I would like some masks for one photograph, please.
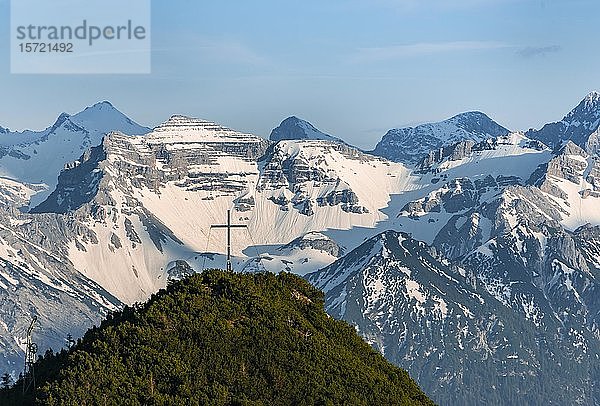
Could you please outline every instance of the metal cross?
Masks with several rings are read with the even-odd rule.
[[[211,229],[214,228],[227,228],[227,271],[232,271],[231,256],[231,228],[247,228],[247,225],[237,224],[231,224],[231,210],[227,210],[227,224],[223,224],[211,225]]]

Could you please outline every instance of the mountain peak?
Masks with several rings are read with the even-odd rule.
[[[110,102],[105,100],[103,101],[101,101],[96,103],[91,107],[110,107],[114,108],[114,105]]]
[[[409,127],[389,130],[377,145],[373,153],[393,161],[408,163],[417,163],[427,156],[429,152],[467,140],[479,142],[489,139],[507,135],[510,131],[493,120],[485,114],[479,111],[469,111],[454,116],[441,122],[421,124],[415,127]]]
[[[108,101],[101,101],[87,107],[82,111],[106,111],[113,110],[118,111],[114,106],[113,104]]]
[[[597,102],[600,100],[600,92],[594,90],[588,94],[584,100],[587,101],[596,103]]]
[[[308,121],[301,119],[296,116],[290,116],[281,122],[281,123],[277,128],[273,129],[270,135],[270,140],[275,142],[283,140],[322,140],[336,142],[344,142],[339,139],[323,132],[319,130]]]
[[[132,120],[115,107],[109,101],[101,101],[91,106],[87,107],[82,111],[69,117],[72,122],[80,127],[98,131],[105,134],[117,130],[129,135],[143,135],[150,131],[149,128],[141,126]]]
[[[480,111],[468,111],[456,115],[444,122],[455,123],[458,127],[470,132],[477,134],[481,134],[486,132],[485,129],[487,128],[491,130],[493,126],[496,130],[502,129],[499,131],[491,131],[494,136],[505,135],[511,131],[499,125],[495,122],[487,115]]]
[[[287,122],[301,122],[309,123],[305,120],[301,119],[298,117],[294,115],[290,116],[285,119],[284,119],[282,123]]]
[[[591,149],[588,144],[592,135],[600,128],[600,92],[596,91],[592,91],[581,100],[579,104],[564,117],[561,121],[550,123],[545,125],[539,130],[531,130],[526,133],[527,138],[538,140],[553,148],[559,147],[569,140],[581,147],[586,149],[588,153],[595,153],[597,148],[596,144]]]
[[[167,142],[177,141],[194,142],[256,142],[262,139],[254,135],[243,133],[223,126],[212,121],[177,114],[171,116],[168,120],[154,128],[147,136],[154,141]]]
[[[215,123],[207,120],[202,119],[181,114],[175,114],[170,116],[168,120],[159,125],[157,128],[164,127],[173,126],[188,127],[196,125],[204,125],[209,124],[216,125]]]
[[[599,110],[600,108],[600,92],[596,91],[593,91],[587,95],[582,101],[578,107],[579,108],[583,108],[589,111],[590,110]]]
[[[48,133],[53,133],[59,128],[67,121],[72,117],[68,114],[69,113],[62,112],[58,117],[53,125],[48,129]],[[73,128],[81,129],[80,128],[76,126],[76,127]]]
[[[600,92],[594,91],[585,96],[577,106],[564,117],[562,121],[568,124],[584,123],[591,119],[600,117]]]
[[[174,114],[166,121],[154,128],[153,133],[161,132],[176,132],[180,131],[191,132],[228,132],[233,130],[219,125],[214,122],[194,117],[178,114]]]
[[[57,127],[59,126],[71,117],[71,115],[67,113],[64,112],[60,114],[54,124],[53,127]]]
[[[492,120],[486,114],[480,111],[476,110],[472,111],[470,111],[464,112],[457,114],[450,119],[463,118],[484,118]]]
[[[568,127],[578,127],[583,125],[586,130],[594,131],[598,127],[598,123],[597,119],[600,118],[600,92],[594,91],[587,95],[578,105],[563,118],[562,122]]]
[[[57,122],[61,122],[69,118],[70,116],[71,115],[65,112],[62,112],[58,117],[56,121]]]

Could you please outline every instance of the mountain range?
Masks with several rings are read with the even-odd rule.
[[[394,363],[408,370],[429,396],[439,404],[599,404],[600,304],[598,297],[600,270],[600,166],[597,145],[600,110],[599,93],[591,93],[562,120],[528,132],[511,132],[480,112],[464,113],[442,122],[389,131],[372,152],[361,151],[295,117],[286,118],[267,139],[229,129],[210,121],[175,115],[152,130],[138,125],[105,101],[74,115],[63,115],[44,132],[0,132],[0,289],[0,368],[16,374],[21,370],[24,333],[32,315],[39,317],[34,336],[41,347],[61,348],[68,333],[77,337],[111,311],[145,299],[180,275],[224,265],[225,231],[210,226],[224,223],[227,209],[232,209],[232,221],[248,227],[232,230],[234,269],[241,272],[286,271],[303,275],[326,294],[326,310],[333,316],[350,322],[364,339]]]

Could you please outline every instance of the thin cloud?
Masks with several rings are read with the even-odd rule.
[[[499,42],[483,41],[456,41],[454,42],[420,43],[382,47],[362,48],[358,49],[352,60],[356,62],[377,62],[437,54],[444,53],[461,52],[483,50],[491,50],[509,47],[507,45]]]
[[[197,48],[209,56],[219,60],[234,62],[242,64],[257,65],[263,65],[267,63],[267,59],[250,48],[240,43],[224,41],[200,41]]]
[[[195,58],[201,58],[204,62],[209,61],[217,63],[230,63],[240,65],[263,66],[269,64],[269,60],[264,56],[259,54],[249,47],[240,43],[231,41],[213,40],[198,38],[193,38],[188,40],[179,46],[163,46],[153,47],[152,51],[157,53],[170,54],[176,54],[178,58],[182,59]]]
[[[551,46],[531,47],[527,47],[517,50],[517,55],[524,58],[531,58],[541,56],[545,56],[552,53],[556,53],[561,51],[563,48],[558,45],[549,45]]]

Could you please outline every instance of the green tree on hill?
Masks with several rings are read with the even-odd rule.
[[[36,364],[37,392],[26,400],[28,404],[63,405],[127,404],[132,405],[194,404],[221,405],[343,405],[432,405],[430,401],[405,371],[392,365],[363,341],[351,326],[328,316],[323,310],[323,294],[299,277],[289,274],[236,274],[219,271],[207,271],[173,284],[153,296],[147,303],[129,307],[112,314],[97,327],[90,329],[81,341],[68,350],[46,355]],[[19,381],[5,398],[8,404],[21,404]]]

